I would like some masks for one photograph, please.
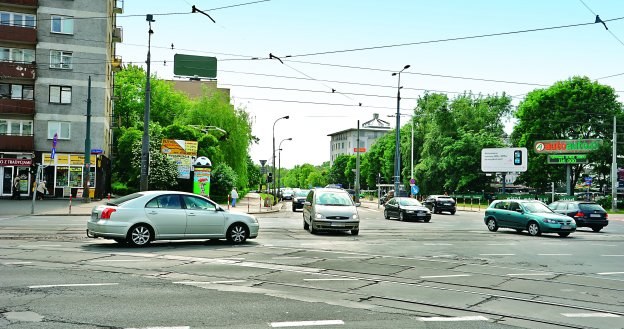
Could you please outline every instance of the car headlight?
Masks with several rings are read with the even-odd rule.
[[[558,224],[558,221],[551,219],[543,219],[543,222],[551,224]]]
[[[251,221],[254,223],[258,223],[258,221],[256,217],[252,216],[251,217]]]
[[[358,219],[358,214],[353,214],[352,217],[352,219]]]
[[[315,217],[315,218],[320,219],[322,219],[324,217],[321,213],[317,213]]]

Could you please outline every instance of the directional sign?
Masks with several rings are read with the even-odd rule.
[[[418,194],[419,192],[419,187],[417,185],[413,185],[412,187],[411,185],[411,194],[414,195]]]
[[[59,134],[55,133],[53,139],[53,147],[54,149],[57,145],[58,135]]]
[[[54,159],[55,158],[56,150],[54,146],[51,151],[50,159]]]
[[[101,149],[91,149],[91,154],[102,154],[103,152],[103,150]]]
[[[586,185],[591,185],[593,180],[593,178],[591,177],[586,177],[584,178],[585,184]]]

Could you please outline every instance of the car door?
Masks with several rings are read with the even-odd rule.
[[[187,216],[185,211],[182,207],[180,196],[175,194],[166,194],[155,197],[145,205],[145,214],[154,228],[159,239],[168,238],[180,238],[184,237],[187,223]]]
[[[186,207],[187,225],[185,233],[186,238],[219,237],[225,237],[225,216],[224,212],[219,210],[215,204],[203,198],[195,196],[185,195],[183,197],[184,203]]]
[[[312,205],[314,198],[314,191],[310,191],[306,198],[305,202],[304,200],[303,213],[304,221],[308,221],[309,218],[311,218]]]
[[[507,219],[508,219],[507,223],[508,227],[516,229],[524,229],[526,226],[526,215],[524,214],[524,210],[518,202],[511,201],[513,202],[509,202],[509,209],[507,212]]]
[[[507,201],[501,201],[495,204],[495,206],[496,211],[495,212],[495,218],[497,222],[499,227],[509,227],[509,202]]]
[[[387,213],[390,215],[388,216],[397,217],[399,216],[398,211],[398,204],[397,200],[393,198],[388,201],[385,206],[385,209],[387,209]]]

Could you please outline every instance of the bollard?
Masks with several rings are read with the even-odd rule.
[[[71,214],[72,201],[72,197],[70,194],[69,203],[69,214]]]
[[[471,196],[470,201],[470,211],[474,210],[473,209],[473,199]]]
[[[228,194],[227,199],[227,208],[229,211],[230,207],[230,197]]]
[[[110,201],[110,193],[108,193],[108,201]]]
[[[250,208],[249,197],[247,197],[248,210],[248,214],[250,212]]]

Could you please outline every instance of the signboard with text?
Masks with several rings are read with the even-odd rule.
[[[536,141],[534,145],[534,151],[539,154],[544,154],[549,153],[554,154],[577,153],[586,153],[597,150],[602,144],[604,140],[598,139],[578,139],[576,140],[548,140]]]
[[[481,168],[483,172],[526,172],[528,168],[527,165],[528,160],[527,155],[527,148],[483,148],[481,154]]]
[[[0,166],[24,166],[24,167],[33,165],[32,164],[32,159],[27,159],[7,158],[0,158]]]
[[[587,164],[588,162],[587,154],[549,154],[547,158],[547,163],[550,164]]]

